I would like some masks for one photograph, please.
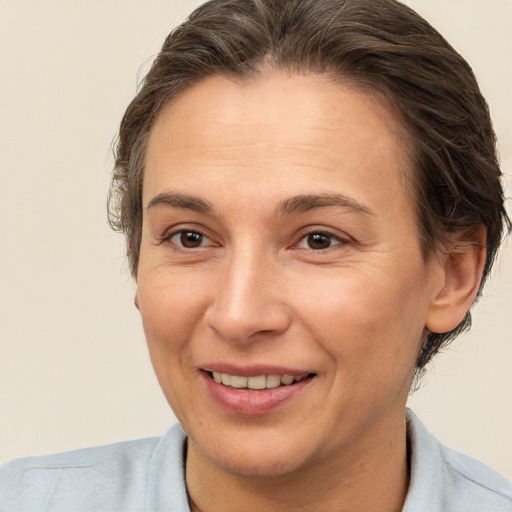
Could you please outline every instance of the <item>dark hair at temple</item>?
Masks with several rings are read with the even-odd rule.
[[[458,244],[472,243],[472,233],[483,225],[486,230],[486,260],[480,291],[493,263],[505,228],[510,230],[511,224],[505,210],[500,168],[496,152],[496,141],[487,106],[469,65],[428,22],[404,5],[394,0],[213,0],[200,7],[181,25],[169,34],[136,96],[127,109],[120,126],[109,206],[110,224],[125,233],[131,273],[136,279],[142,228],[142,191],[146,145],[151,128],[162,108],[182,91],[213,75],[222,75],[237,80],[248,79],[273,70],[327,75],[330,79],[369,91],[378,91],[386,96],[398,112],[407,133],[407,150],[412,167],[403,174],[415,202],[421,248],[426,259],[434,250],[452,250]],[[438,350],[471,325],[469,311],[462,323],[450,333],[429,333],[417,363],[417,371],[421,370]]]

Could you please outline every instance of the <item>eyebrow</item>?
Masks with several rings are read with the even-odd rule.
[[[350,210],[372,216],[375,215],[373,211],[365,205],[361,204],[351,197],[341,194],[316,194],[314,195],[299,195],[282,201],[278,206],[276,212],[282,215],[286,215],[294,213],[303,213],[316,208],[329,207],[333,206],[346,208]]]
[[[282,215],[289,215],[295,213],[303,213],[316,208],[329,207],[333,206],[346,208],[353,211],[373,216],[374,212],[366,206],[361,204],[352,198],[342,194],[309,194],[307,195],[297,195],[282,201],[278,205],[276,209],[276,213]],[[159,205],[164,205],[176,208],[188,209],[205,214],[210,214],[214,212],[214,208],[211,203],[199,197],[191,195],[174,192],[163,192],[151,199],[147,206],[148,210]]]
[[[192,210],[201,213],[212,213],[214,209],[211,203],[195,196],[180,193],[170,192],[164,192],[159,194],[150,200],[147,206],[148,210],[159,205],[164,205],[179,208]]]

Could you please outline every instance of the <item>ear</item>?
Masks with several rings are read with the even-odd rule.
[[[482,227],[471,232],[471,236],[463,236],[451,243],[447,253],[441,255],[436,263],[440,268],[442,278],[437,282],[437,286],[434,290],[427,317],[426,328],[430,331],[436,333],[442,333],[450,331],[460,324],[473,303],[477,294],[481,280],[486,257],[486,229]]]

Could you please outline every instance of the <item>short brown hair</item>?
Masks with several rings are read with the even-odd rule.
[[[500,168],[496,152],[496,140],[486,102],[482,96],[470,66],[431,25],[412,10],[395,0],[211,0],[200,7],[181,25],[169,34],[136,96],[130,104],[122,120],[115,153],[116,158],[109,201],[109,221],[113,228],[124,232],[132,275],[136,278],[142,229],[142,188],[144,176],[145,149],[150,131],[161,109],[179,93],[211,75],[221,75],[235,79],[250,78],[265,70],[285,70],[298,73],[319,73],[366,90],[383,92],[401,113],[410,139],[410,153],[413,164],[410,175],[412,194],[415,202],[421,247],[426,257],[434,250],[448,245],[454,237],[460,240],[482,225],[487,233],[487,255],[480,291],[494,261],[505,226],[510,230],[511,224],[505,210]],[[428,334],[416,368],[420,371],[438,350],[470,325],[470,312],[453,332]]]

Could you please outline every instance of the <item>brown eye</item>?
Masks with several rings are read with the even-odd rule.
[[[331,245],[333,240],[331,235],[323,233],[314,233],[307,235],[306,240],[308,248],[315,250],[320,250],[329,248]]]
[[[171,241],[177,245],[186,248],[196,248],[201,247],[205,245],[208,239],[206,236],[201,233],[193,231],[182,230],[176,233],[171,237]]]
[[[347,237],[335,235],[327,231],[313,231],[304,234],[295,247],[298,249],[321,254],[329,249],[343,249],[350,244],[350,239]]]
[[[185,247],[192,248],[201,246],[203,240],[203,236],[199,233],[193,232],[182,232],[180,239],[181,244]]]

